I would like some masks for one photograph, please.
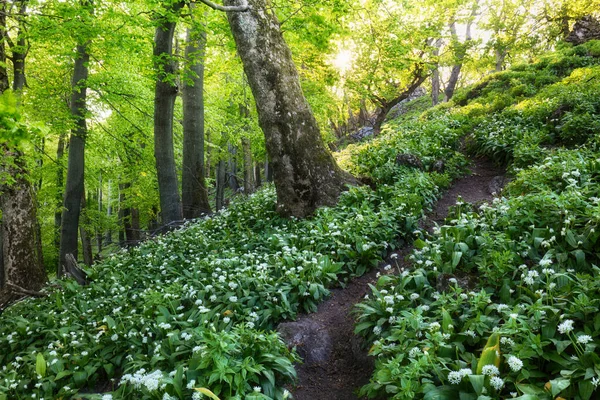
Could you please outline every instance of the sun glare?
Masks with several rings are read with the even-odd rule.
[[[337,54],[333,60],[332,64],[343,76],[351,67],[352,63],[353,55],[351,51],[346,49],[341,49]]]

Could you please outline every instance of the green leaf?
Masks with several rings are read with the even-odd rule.
[[[457,388],[450,386],[441,386],[443,387],[438,387],[426,393],[423,400],[455,400],[457,397]]]
[[[567,379],[562,379],[558,378],[560,379],[551,380],[550,382],[551,386],[551,390],[552,396],[556,396],[565,389],[570,386],[571,382]]]
[[[42,353],[37,353],[36,360],[36,373],[42,377],[46,377],[46,372],[47,366],[46,362]]]
[[[116,327],[116,323],[113,318],[109,316],[105,316],[106,323],[107,323],[109,328],[112,329],[114,329]]]
[[[459,263],[462,257],[463,253],[459,251],[454,251],[452,254],[452,264],[451,262],[452,268],[455,268]]]
[[[214,400],[220,400],[213,392],[206,388],[196,388],[193,390],[195,390],[205,395]]]
[[[471,384],[477,395],[481,395],[483,391],[485,379],[485,375],[469,375],[468,377]]]
[[[591,397],[593,393],[595,388],[591,381],[587,380],[581,380],[578,385],[579,391],[579,396],[580,396],[582,400],[589,400]]]

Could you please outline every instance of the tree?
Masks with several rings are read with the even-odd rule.
[[[187,219],[200,217],[203,213],[210,212],[210,207],[204,174],[204,71],[206,40],[206,34],[198,23],[187,29],[185,58],[188,65],[184,73],[184,80],[182,97],[183,101],[183,133],[184,137],[182,175],[182,197],[183,217]]]
[[[88,66],[90,59],[90,55],[88,51],[89,41],[85,38],[79,38],[76,49],[72,80],[72,92],[70,102],[70,109],[73,120],[73,125],[69,141],[67,174],[61,221],[61,235],[59,257],[58,276],[62,275],[68,254],[78,257],[78,231],[82,200],[84,192],[85,145],[88,132],[86,119],[87,107],[87,81],[89,74]],[[91,3],[87,0],[81,0],[82,11],[89,16],[92,12]]]
[[[276,16],[268,9],[265,0],[250,0],[248,4],[249,8],[246,12],[232,11],[227,12],[229,22],[243,66],[256,102],[260,125],[264,133],[269,157],[273,166],[279,213],[285,216],[305,217],[310,214],[319,206],[334,204],[347,184],[356,183],[355,179],[340,169],[331,155],[324,145],[319,128],[300,86],[298,74],[289,49],[282,36]],[[226,0],[225,5],[231,7],[239,7],[244,6],[237,0]]]
[[[0,96],[0,150],[2,157],[0,164],[0,210],[2,210],[2,247],[2,270],[0,274],[0,304],[5,301],[13,295],[26,295],[36,292],[43,286],[47,279],[46,273],[42,260],[40,241],[38,235],[36,204],[34,193],[24,159],[22,150],[19,142],[26,139],[30,133],[27,127],[20,120],[20,116],[17,112],[15,97],[11,93]]]
[[[185,5],[185,1],[177,1],[156,17],[156,27],[153,52],[156,77],[154,105],[154,147],[162,220],[162,224],[166,226],[183,218],[182,205],[179,190],[173,143],[173,125],[174,109],[177,92],[177,87],[175,83],[175,64],[173,58],[173,38],[179,13]]]

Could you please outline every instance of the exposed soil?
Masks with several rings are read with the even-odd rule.
[[[331,298],[319,306],[316,313],[300,316],[298,320],[310,319],[322,324],[330,337],[333,348],[331,357],[327,362],[316,365],[297,365],[298,379],[297,386],[291,390],[296,400],[357,400],[356,391],[370,380],[373,370],[373,360],[367,356],[368,349],[362,348],[360,339],[353,334],[355,320],[351,312],[353,308],[370,291],[368,284],[375,284],[378,273],[384,273],[383,266],[390,264],[394,265],[397,260],[401,266],[408,266],[405,260],[412,250],[411,246],[406,245],[390,255],[379,267],[360,277],[353,280],[344,288],[333,289]],[[466,202],[479,203],[493,199],[492,191],[497,191],[497,183],[504,180],[504,171],[487,160],[487,159],[472,159],[471,174],[456,181],[442,197],[424,225],[425,229],[433,227],[433,222],[442,222],[448,213],[448,207],[455,205],[458,195]]]

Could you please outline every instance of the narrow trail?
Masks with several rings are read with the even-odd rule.
[[[306,363],[297,366],[298,378],[297,387],[290,388],[295,400],[357,400],[356,390],[368,382],[373,371],[373,360],[367,356],[367,350],[361,348],[361,339],[354,335],[354,318],[351,312],[353,308],[369,291],[368,284],[375,284],[378,272],[383,273],[382,267],[390,263],[392,258],[388,257],[378,267],[359,278],[353,280],[344,288],[333,288],[331,298],[319,306],[316,313],[300,316],[295,323],[313,330],[305,335],[296,335],[296,344],[300,355],[304,357]],[[431,229],[435,222],[442,222],[447,215],[449,207],[455,204],[459,195],[465,202],[476,203],[493,199],[492,192],[498,192],[504,183],[504,170],[496,166],[487,159],[472,159],[471,174],[455,181],[439,201],[424,223],[423,228]],[[412,249],[407,244],[394,252],[397,261],[402,264],[406,263],[405,259]],[[316,354],[312,351],[316,347]]]

